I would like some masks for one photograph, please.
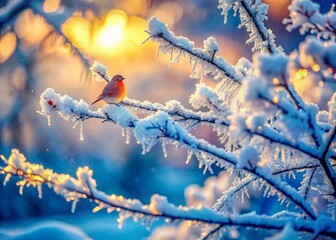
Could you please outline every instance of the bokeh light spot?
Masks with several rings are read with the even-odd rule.
[[[60,0],[46,0],[43,4],[43,11],[47,13],[51,13],[57,11],[60,5]]]
[[[8,58],[12,55],[15,50],[17,41],[16,38],[15,34],[11,32],[8,33],[7,33],[2,37],[0,37],[0,63],[3,63],[8,60]]]

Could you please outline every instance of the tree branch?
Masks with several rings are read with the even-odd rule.
[[[320,162],[325,172],[327,177],[332,185],[334,191],[333,194],[334,198],[336,198],[336,176],[335,171],[329,161],[328,151],[336,135],[336,125],[331,132],[329,138],[326,142],[324,148],[323,152],[322,150],[322,155],[320,159]]]
[[[240,85],[242,81],[242,76],[236,74],[235,69],[230,65],[223,59],[219,57],[212,59],[212,55],[210,55],[202,49],[196,48],[193,47],[193,43],[189,42],[186,38],[177,37],[171,32],[169,30],[166,25],[154,17],[149,20],[148,26],[148,30],[146,32],[150,35],[150,39],[155,42],[159,42],[159,50],[162,43],[167,44],[173,48],[168,52],[172,53],[173,49],[177,49],[193,57],[194,57],[202,62],[207,64],[230,79],[236,83]],[[168,50],[162,51],[167,54]]]
[[[198,123],[203,123],[215,125],[220,125],[226,127],[230,126],[230,121],[227,119],[223,119],[211,113],[195,112],[191,110],[183,108],[183,106],[179,105],[174,108],[169,107],[156,103],[147,102],[142,102],[135,100],[126,98],[121,104],[122,105],[136,109],[154,112],[163,111],[169,114],[170,116],[175,117],[175,116],[179,117],[185,121],[192,120],[196,121]],[[319,158],[317,152],[313,152],[308,149],[305,145],[291,142],[275,131],[269,132],[264,129],[260,131],[253,131],[246,128],[245,131],[250,134],[262,137],[268,140],[272,143],[276,143],[281,145],[286,146],[299,151],[313,158]]]
[[[158,212],[157,210],[152,211],[151,205],[143,205],[142,207],[136,206],[130,207],[122,203],[127,200],[122,197],[114,196],[114,199],[119,199],[124,200],[119,204],[117,204],[111,200],[106,194],[97,190],[87,189],[80,190],[73,185],[60,185],[53,181],[52,178],[48,179],[41,175],[33,172],[29,172],[11,165],[10,171],[6,168],[0,167],[0,174],[8,174],[29,180],[32,183],[45,184],[59,190],[65,188],[66,191],[75,193],[82,198],[86,198],[94,201],[95,203],[121,210],[126,211],[143,216],[162,218],[173,220],[185,220],[205,223],[208,224],[217,224],[222,227],[225,226],[232,226],[258,228],[272,230],[282,230],[286,225],[290,221],[294,230],[300,232],[315,233],[315,221],[304,219],[283,218],[279,219],[263,215],[258,215],[253,213],[247,214],[226,216],[220,215],[210,209],[183,208],[169,207],[170,211],[164,208],[163,211]],[[320,232],[321,235],[332,237],[336,237],[336,227],[331,224],[328,228]]]
[[[202,151],[203,152],[209,154],[215,158],[214,162],[219,162],[223,161],[235,166],[239,160],[232,154],[222,149],[217,147],[202,139],[198,139],[190,134],[180,125],[171,119],[163,119],[166,117],[162,114],[156,117],[154,115],[152,121],[150,117],[143,120],[139,119],[120,107],[115,106],[111,109],[109,109],[109,117],[122,126],[134,128],[139,132],[135,134],[138,141],[142,143],[143,146],[147,145],[151,145],[157,141],[158,131],[161,132],[162,136],[169,139],[174,140],[183,144],[192,150]],[[100,113],[90,111],[88,108],[88,104],[80,106],[77,110],[77,103],[74,99],[72,104],[70,103],[69,98],[64,102],[62,97],[54,92],[52,89],[47,89],[41,96],[41,101],[45,101],[47,102],[40,105],[45,107],[41,113],[47,115],[51,112],[59,112],[60,115],[65,114],[61,110],[65,110],[67,115],[62,115],[67,119],[72,119],[78,117],[77,115],[86,117],[91,115],[97,118],[105,119],[104,110],[100,110]],[[260,178],[289,199],[303,210],[307,215],[313,219],[316,219],[315,214],[308,202],[307,202],[299,195],[297,191],[285,182],[278,179],[267,173],[262,169],[258,167],[251,168],[247,167],[242,168],[242,169]],[[151,136],[142,136],[148,130],[150,135]],[[150,125],[152,129],[148,129],[147,129]],[[69,114],[69,110],[71,110],[71,114]]]
[[[240,0],[241,5],[244,9],[248,15],[251,20],[249,21],[254,24],[256,30],[261,38],[263,42],[266,46],[267,51],[272,54],[275,53],[279,53],[279,51],[276,46],[275,44],[271,44],[274,39],[271,39],[267,29],[262,21],[259,20],[261,19],[257,19],[257,14],[254,12],[253,11],[251,7],[247,2],[246,0]]]

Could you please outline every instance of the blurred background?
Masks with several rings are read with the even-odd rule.
[[[149,41],[142,43],[148,36],[145,32],[147,21],[153,15],[168,24],[170,29],[177,35],[183,35],[194,41],[196,46],[202,47],[205,39],[211,35],[216,38],[221,49],[219,55],[225,58],[230,64],[235,64],[240,57],[252,58],[251,46],[245,45],[248,35],[244,29],[238,29],[239,18],[231,16],[225,26],[216,1],[188,0],[183,1],[163,0],[97,0],[97,11],[74,12],[60,24],[60,31],[88,58],[88,62],[80,58],[72,48],[62,40],[51,26],[40,16],[34,15],[31,10],[23,11],[10,23],[11,27],[0,33],[0,154],[8,157],[12,148],[18,148],[31,162],[43,164],[47,168],[52,168],[57,172],[74,175],[78,167],[88,165],[93,171],[98,184],[98,188],[108,193],[120,194],[128,198],[138,198],[147,204],[152,194],[157,193],[167,196],[170,201],[176,204],[185,204],[184,189],[191,184],[203,185],[204,180],[209,176],[198,169],[196,161],[185,164],[186,152],[168,146],[168,157],[164,157],[160,146],[155,147],[149,154],[141,155],[141,148],[131,136],[130,142],[121,134],[122,130],[119,126],[94,120],[84,121],[84,139],[80,140],[79,129],[55,115],[48,126],[46,118],[38,114],[40,93],[50,86],[57,92],[91,103],[104,87],[104,83],[92,80],[87,65],[96,60],[107,66],[110,75],[119,74],[124,75],[129,98],[163,103],[168,100],[175,99],[188,106],[188,98],[195,89],[195,81],[189,78],[190,70],[188,58],[169,67],[169,56],[157,55],[157,46]],[[19,195],[15,181],[10,181],[5,188],[0,184],[0,227],[7,228],[28,225],[41,219],[57,219],[70,222],[82,228],[96,239],[100,236],[123,236],[130,239],[136,239],[126,234],[131,230],[138,231],[137,236],[146,236],[150,233],[138,224],[128,222],[120,232],[116,230],[115,214],[107,215],[103,213],[91,214],[92,203],[83,201],[78,203],[76,214],[70,214],[71,204],[44,187],[42,199],[38,199],[35,189],[25,188],[23,196]],[[268,27],[272,28],[278,44],[282,45],[286,53],[290,53],[304,38],[296,32],[288,33],[281,22],[288,14],[287,7],[290,1],[264,0],[270,5]],[[51,13],[68,8],[67,1],[55,0],[46,0],[42,3],[44,13]],[[318,102],[324,107],[325,103],[317,91],[309,91],[298,83],[297,87],[306,100]],[[200,137],[212,140],[216,138],[211,129],[203,128],[197,133]],[[322,11],[328,11],[333,1],[329,0],[320,0]],[[8,0],[1,0],[0,7],[6,7]],[[316,84],[312,83],[309,87],[321,88]],[[101,101],[93,109],[103,106]],[[256,211],[261,208],[256,205]]]

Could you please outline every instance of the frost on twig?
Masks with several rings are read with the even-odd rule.
[[[291,31],[298,28],[301,34],[311,33],[312,34],[316,34],[318,38],[329,40],[334,42],[336,38],[336,16],[335,7],[334,3],[328,13],[322,14],[320,11],[320,5],[309,0],[294,0],[288,8],[290,12],[290,18],[285,19],[282,23],[287,24],[287,30]]]
[[[215,79],[219,80],[228,79],[238,84],[241,82],[242,76],[236,73],[234,68],[223,59],[217,56],[214,56],[219,49],[215,39],[212,37],[204,41],[204,49],[195,48],[194,43],[185,37],[177,37],[168,29],[167,25],[153,16],[148,22],[148,27],[147,31],[151,40],[158,43],[158,52],[160,52],[171,55],[171,62],[178,62],[181,56],[185,55],[189,56],[192,72],[191,76],[195,78],[200,78],[204,75],[209,74],[213,75]]]
[[[218,8],[222,9],[222,14],[224,17],[224,21],[226,24],[229,10],[232,9],[234,10],[235,14],[239,13],[241,23],[238,27],[245,27],[249,33],[249,38],[246,42],[247,44],[252,43],[254,44],[252,51],[261,51],[261,53],[278,53],[283,51],[282,47],[276,45],[275,40],[275,36],[271,29],[267,29],[264,24],[264,21],[268,19],[267,12],[268,14],[268,5],[261,2],[261,0],[239,0],[235,1],[231,0],[219,0]]]
[[[106,80],[104,81],[109,82],[111,80],[107,73],[107,68],[103,65],[96,61],[95,61],[91,67],[90,66],[90,70],[92,74],[92,75],[95,79],[95,80],[99,82],[99,81]]]
[[[259,215],[255,213],[223,215],[208,207],[185,207],[181,206],[177,207],[168,202],[167,198],[156,194],[151,197],[150,203],[146,205],[135,199],[128,199],[121,196],[107,194],[98,190],[96,181],[93,177],[93,171],[87,167],[78,168],[75,178],[65,174],[59,174],[54,172],[50,169],[44,169],[42,165],[34,164],[27,162],[25,157],[17,150],[13,148],[12,153],[8,159],[2,156],[5,166],[0,168],[0,174],[6,174],[5,183],[12,177],[19,177],[21,180],[17,182],[21,193],[24,187],[32,186],[37,188],[41,197],[43,184],[53,189],[55,193],[61,195],[68,201],[73,203],[72,210],[74,211],[77,202],[82,199],[88,199],[93,201],[96,205],[92,210],[94,213],[105,209],[109,213],[116,211],[119,215],[118,220],[120,228],[127,219],[131,218],[135,221],[140,221],[150,227],[153,220],[164,219],[169,222],[177,220],[188,221],[194,224],[218,225],[222,227],[227,226],[236,226],[258,228],[272,230],[280,230],[285,229],[289,220],[291,223],[291,228],[297,232],[304,232],[314,234],[317,230],[319,235],[334,237],[336,236],[336,229],[334,221],[327,223],[323,222],[323,229],[316,224],[320,219],[316,221],[305,219],[279,218],[275,218],[264,215]]]

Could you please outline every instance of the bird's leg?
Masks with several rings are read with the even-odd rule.
[[[120,105],[120,103],[123,103],[122,102],[118,103],[109,103],[118,107],[122,107]]]
[[[108,104],[114,105],[118,107],[119,107],[119,104],[115,103],[110,103]]]

